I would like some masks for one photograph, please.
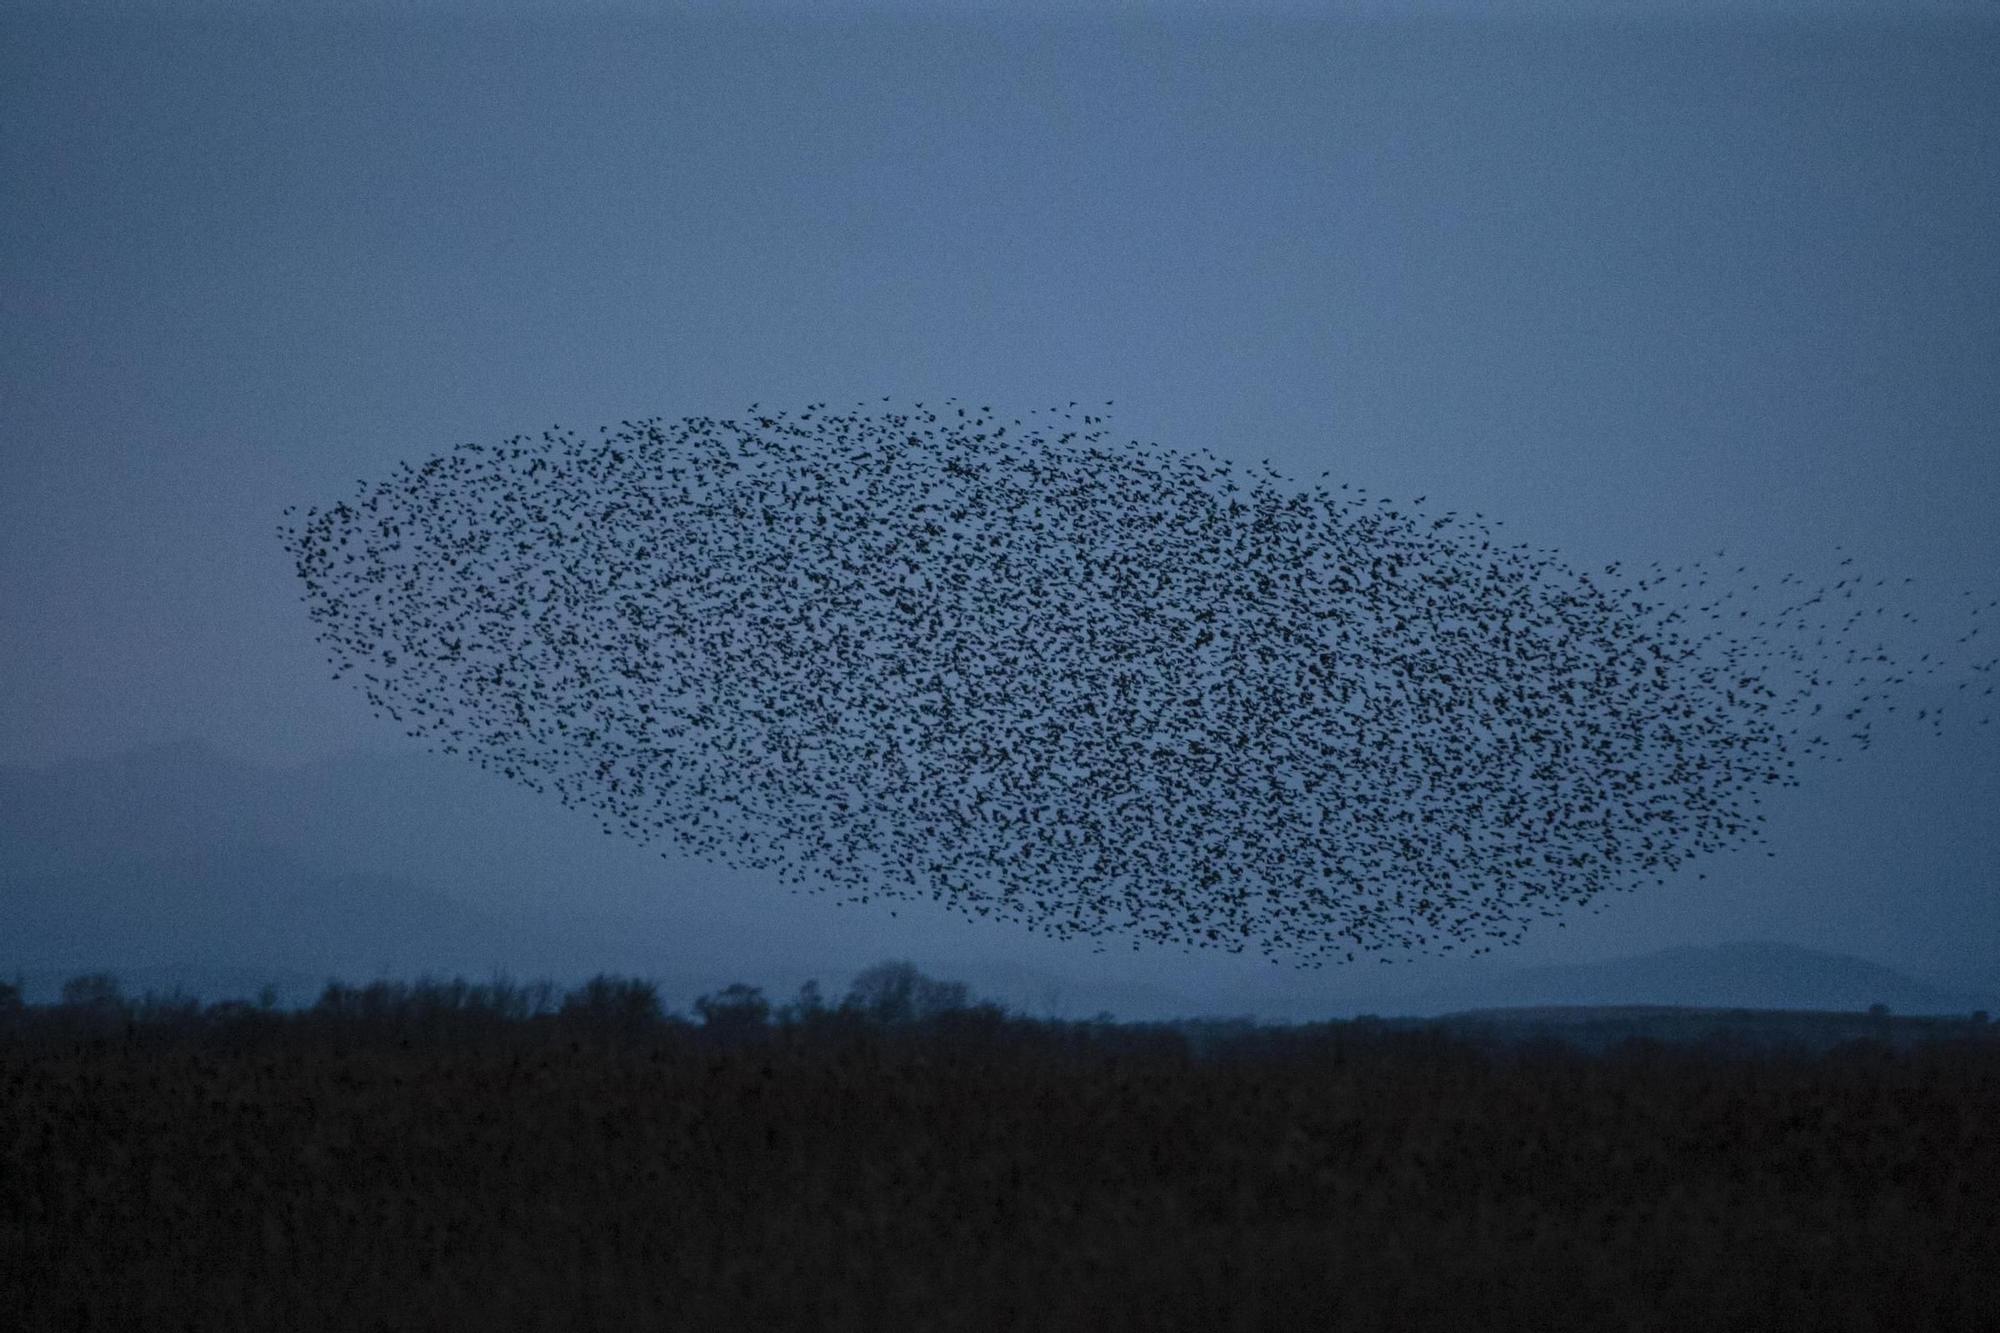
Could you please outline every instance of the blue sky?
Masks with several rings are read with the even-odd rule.
[[[40,762],[193,735],[260,762],[293,763],[401,740],[325,670],[272,527],[285,504],[323,502],[458,442],[643,416],[726,415],[749,404],[954,396],[1016,408],[1113,398],[1117,433],[1483,513],[1585,567],[1728,552],[1764,574],[1828,575],[1847,555],[1903,587],[1894,606],[1949,643],[1962,591],[2000,591],[2000,84],[2000,26],[1940,5],[1877,23],[1844,6],[1765,6],[1745,21],[1707,5],[1537,6],[1534,19],[1468,20],[1465,5],[1187,5],[1061,25],[998,3],[965,20],[857,4],[824,24],[776,5],[737,19],[719,7],[465,10],[436,5],[10,8],[0,20],[0,624],[0,761]],[[1874,753],[1780,801],[1779,858],[1742,858],[1728,884],[1652,891],[1574,928],[1600,951],[1747,931],[1920,958],[1996,953],[1993,728]]]

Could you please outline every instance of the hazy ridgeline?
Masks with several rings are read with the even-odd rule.
[[[1602,1053],[1379,1019],[1309,1025],[1063,1023],[1016,1016],[903,964],[882,964],[831,1005],[809,987],[779,1007],[740,984],[699,999],[690,1018],[665,1013],[649,983],[605,976],[560,996],[548,984],[331,983],[314,1007],[123,998],[111,977],[76,977],[58,1004],[28,1007],[0,993],[0,1314],[14,1327],[1490,1328],[1995,1328],[2000,1296],[1984,1267],[2000,1244],[2000,1044],[1985,1021],[1815,1015],[1833,1044],[1652,1041],[1641,1015]]]

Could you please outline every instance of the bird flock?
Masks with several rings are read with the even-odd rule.
[[[1071,405],[1017,417],[954,401],[626,422],[588,437],[558,428],[491,447],[468,443],[279,525],[336,680],[355,675],[374,709],[417,737],[594,814],[608,830],[860,903],[925,898],[1053,935],[1261,952],[1303,968],[1404,952],[1483,954],[1600,893],[1661,881],[1693,858],[1762,840],[1761,792],[1797,782],[1797,759],[1870,739],[1871,712],[1936,664],[1865,647],[1859,575],[1811,590],[1788,574],[1774,589],[1784,606],[1757,613],[1708,587],[1707,565],[1579,573],[1550,551],[1502,543],[1483,514],[1430,513],[1324,480],[1310,488],[1213,456],[1111,442],[1107,416]]]

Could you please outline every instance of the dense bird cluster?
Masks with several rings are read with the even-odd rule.
[[[1917,671],[1857,647],[1856,578],[1812,591],[1781,580],[1782,605],[1752,621],[1731,590],[1696,607],[1670,598],[1708,582],[1700,563],[1631,580],[1574,572],[1552,553],[1501,543],[1483,515],[1431,514],[1326,483],[1302,490],[1269,469],[1109,442],[1104,416],[1061,408],[1013,420],[955,401],[927,406],[628,421],[591,439],[557,429],[492,447],[466,444],[281,527],[337,678],[358,671],[371,704],[418,736],[594,813],[612,830],[858,901],[924,897],[1050,932],[1262,951],[1309,965],[1398,948],[1481,953],[1518,938],[1528,919],[1672,872],[1692,857],[1760,840],[1759,791],[1794,782],[1795,757],[1868,734],[1865,711]],[[1824,697],[1861,667],[1878,672],[1876,690],[1822,735]]]

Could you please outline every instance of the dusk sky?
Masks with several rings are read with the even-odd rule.
[[[1504,520],[1503,532],[1588,568],[1729,554],[1728,579],[1831,578],[1845,558],[1883,579],[1884,635],[1912,652],[1949,649],[2000,587],[2000,18],[1993,5],[1261,3],[1077,6],[1109,17],[1057,22],[1051,6],[298,4],[6,5],[0,39],[0,765],[41,766],[190,738],[275,769],[412,747],[327,668],[275,527],[286,505],[323,505],[460,443],[645,417],[733,416],[748,406],[958,397],[1011,411],[1109,399],[1118,438],[1222,457]],[[1935,735],[1911,726],[1767,799],[1772,857],[1745,851],[1530,935],[1518,958],[1545,962],[1747,938],[1784,940],[1938,972],[2000,960],[2000,729],[1965,707]],[[744,954],[796,956],[830,935],[862,962],[887,956],[1089,957],[1013,929],[906,909],[894,920],[773,895]],[[1165,951],[1115,964],[1166,985],[1192,969],[1218,987],[1253,963]],[[695,881],[754,898],[759,884],[633,851],[654,866],[663,913]],[[542,811],[495,777],[495,802]],[[589,822],[549,802],[537,819]]]

